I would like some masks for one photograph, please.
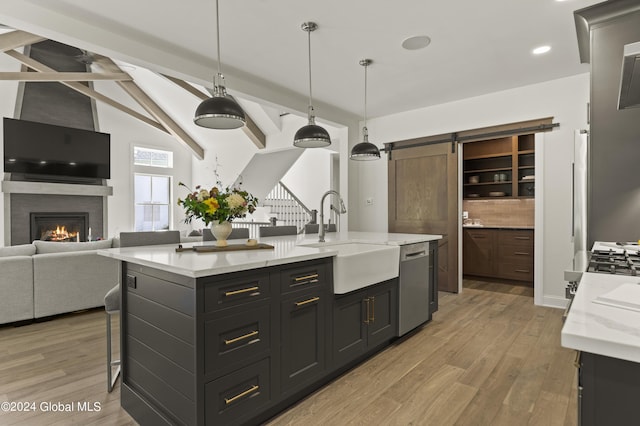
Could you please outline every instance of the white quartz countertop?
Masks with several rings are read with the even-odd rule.
[[[640,312],[596,303],[593,300],[625,284],[632,283],[640,286],[640,277],[614,275],[599,273],[590,273],[584,272],[582,276],[579,286],[561,333],[561,343],[564,347],[635,362],[640,362]]]
[[[332,244],[353,242],[392,245],[400,245],[437,240],[443,237],[438,235],[362,232],[343,232],[339,233],[326,233],[326,247],[305,247],[304,245],[318,243],[318,234],[299,235],[261,238],[259,242],[273,245],[275,249],[198,253],[191,251],[176,252],[177,244],[106,249],[97,251],[99,255],[154,268],[194,278],[284,264],[338,255],[338,250],[330,248]],[[183,243],[182,246],[186,248],[198,245],[212,245],[216,242],[204,242],[202,243]],[[242,244],[246,240],[229,240],[229,244]]]

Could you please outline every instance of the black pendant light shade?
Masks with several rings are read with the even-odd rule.
[[[373,144],[368,141],[367,127],[363,128],[364,137],[363,141],[355,145],[351,150],[350,159],[359,161],[363,161],[376,160],[380,158],[380,152],[378,148]]]
[[[237,102],[229,96],[215,96],[201,102],[197,108],[195,114],[194,121],[197,125],[208,128],[219,129],[236,129],[242,127],[246,121],[246,117],[244,112]]]
[[[317,24],[313,22],[306,22],[301,25],[302,30],[308,32],[308,47],[309,69],[309,95],[308,118],[308,124],[300,128],[296,133],[294,137],[294,146],[301,148],[312,148],[325,147],[330,145],[331,141],[329,133],[322,127],[315,124],[315,117],[312,102],[311,69],[311,51],[310,36],[311,32],[317,29]]]
[[[194,123],[203,127],[217,129],[236,129],[243,126],[246,121],[245,113],[241,107],[232,97],[227,95],[224,83],[224,77],[221,71],[220,48],[219,13],[218,8],[218,0],[216,0],[216,23],[217,45],[218,73],[214,80],[214,89],[212,97],[201,102],[196,110],[194,118]]]
[[[315,124],[312,119],[308,124],[302,127],[297,131],[294,137],[294,146],[301,148],[314,148],[327,146],[331,144],[330,136],[324,128]]]
[[[350,160],[363,161],[376,160],[380,158],[380,152],[378,148],[368,140],[368,130],[366,126],[367,114],[366,115],[367,109],[367,67],[372,63],[372,59],[364,59],[359,61],[359,64],[364,67],[365,71],[364,106],[364,118],[363,137],[363,141],[357,144],[351,149]]]

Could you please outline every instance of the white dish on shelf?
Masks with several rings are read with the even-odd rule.
[[[535,176],[533,175],[526,175],[528,176],[523,176],[521,180],[531,180],[535,179]]]
[[[493,192],[489,192],[489,196],[494,197],[502,197],[506,195],[506,193],[501,191],[491,191]]]
[[[477,193],[470,193],[466,195],[468,196],[466,197],[471,198],[477,198],[481,195]]]

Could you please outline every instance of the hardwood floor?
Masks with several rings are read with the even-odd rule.
[[[530,288],[465,280],[464,291],[458,295],[440,292],[440,308],[432,322],[399,341],[269,421],[267,425],[345,425],[349,424],[386,425],[576,425],[576,409],[574,351],[560,347],[561,310],[533,306]],[[0,411],[0,425],[132,425],[137,424],[119,406],[119,389],[110,394],[106,393],[105,328],[104,311],[96,310],[20,327],[0,327],[0,402],[6,401],[36,403],[35,411],[9,413]],[[99,404],[100,411],[80,412],[78,402]],[[56,408],[56,403],[73,404],[71,412],[43,411]]]

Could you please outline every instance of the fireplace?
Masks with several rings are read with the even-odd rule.
[[[88,232],[89,212],[30,212],[30,229],[31,241],[38,240],[63,242],[74,241],[87,241]]]

